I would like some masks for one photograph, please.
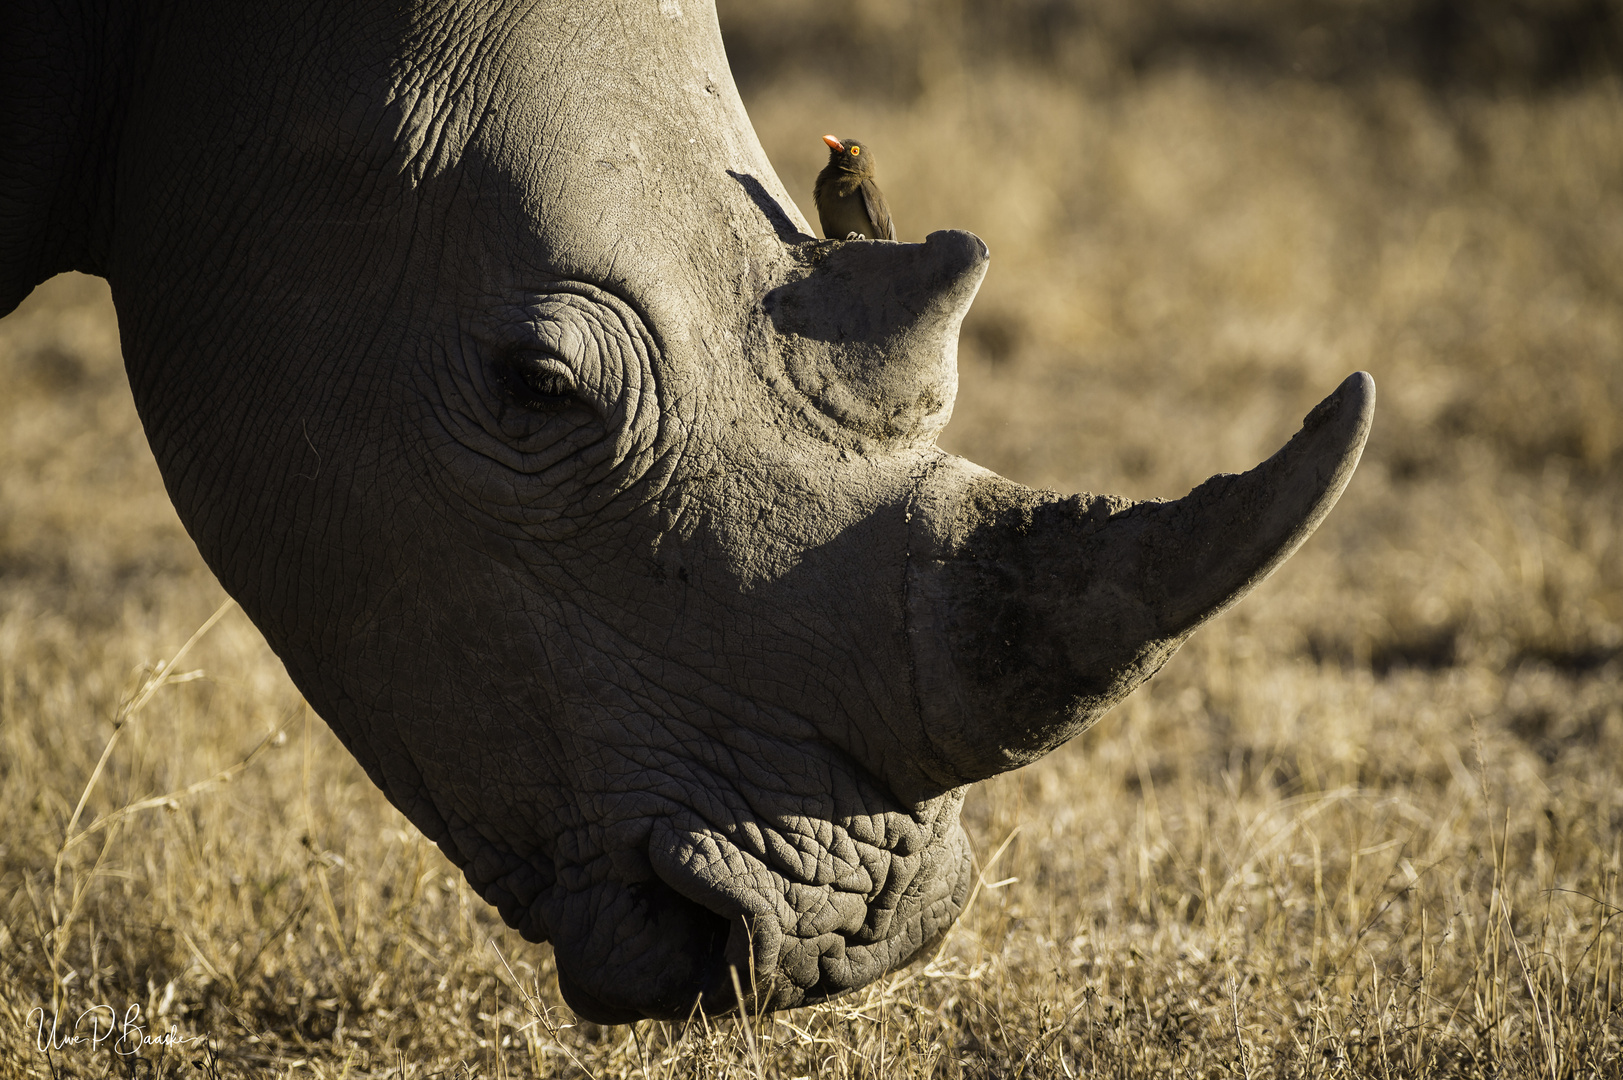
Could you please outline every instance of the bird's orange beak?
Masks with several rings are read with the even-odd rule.
[[[830,148],[838,152],[843,152],[845,148],[842,142],[837,138],[831,135],[823,135],[823,140]]]

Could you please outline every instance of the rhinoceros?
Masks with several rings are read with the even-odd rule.
[[[1284,449],[1247,474],[1216,476],[1175,502],[1031,491],[935,447],[955,401],[957,330],[989,264],[987,246],[968,232],[935,231],[921,243],[816,240],[766,160],[732,82],[711,0],[424,0],[420,3],[78,5],[12,0],[0,45],[0,315],[49,275],[73,268],[109,279],[135,401],[176,510],[213,571],[265,635],[304,695],[384,791],[518,932],[553,944],[561,993],[580,1015],[605,1023],[812,1004],[927,956],[964,907],[972,862],[957,818],[967,785],[1033,760],[1079,733],[1162,666],[1192,631],[1264,578],[1312,532],[1349,480],[1371,422],[1373,382],[1355,373],[1318,406]]]

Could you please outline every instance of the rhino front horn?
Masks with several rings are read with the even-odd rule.
[[[920,713],[935,755],[921,766],[932,783],[951,787],[1024,765],[1079,733],[1159,669],[1193,630],[1260,583],[1311,534],[1342,492],[1360,456],[1370,426],[1375,395],[1372,377],[1359,371],[1308,414],[1300,431],[1275,455],[1246,474],[1214,476],[1179,500],[1140,502],[1091,495],[1065,496],[1022,487],[959,459],[947,458],[922,481],[911,519],[908,612]]]

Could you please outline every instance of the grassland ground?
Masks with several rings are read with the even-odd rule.
[[[745,89],[756,128],[803,209],[827,130],[871,143],[904,240],[959,226],[989,241],[993,267],[963,334],[961,396],[943,445],[1019,481],[1059,489],[1174,497],[1211,473],[1249,468],[1287,438],[1308,408],[1350,370],[1371,370],[1381,393],[1370,449],[1346,496],[1316,537],[1257,593],[1201,631],[1170,666],[1091,732],[1038,764],[979,786],[965,811],[982,876],[971,907],[935,958],[841,1001],[775,1016],[605,1028],[574,1020],[556,993],[549,950],[514,936],[366,780],[205,569],[169,506],[128,396],[106,286],[79,276],[52,280],[0,325],[0,1068],[2,1080],[61,1075],[771,1077],[1369,1076],[1623,1076],[1618,883],[1623,836],[1623,86],[1600,78],[1536,93],[1437,93],[1399,75],[1350,86],[1293,78],[1250,80],[1174,65],[1100,87],[1011,63],[929,81],[906,99],[856,100],[798,74]],[[72,1023],[97,1006],[188,1042],[117,1054],[117,1037],[62,1043]]]

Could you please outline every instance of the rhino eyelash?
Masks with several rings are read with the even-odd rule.
[[[562,361],[550,354],[520,350],[510,355],[504,365],[508,392],[519,404],[532,408],[544,408],[572,402],[577,399],[579,388],[572,372]]]

